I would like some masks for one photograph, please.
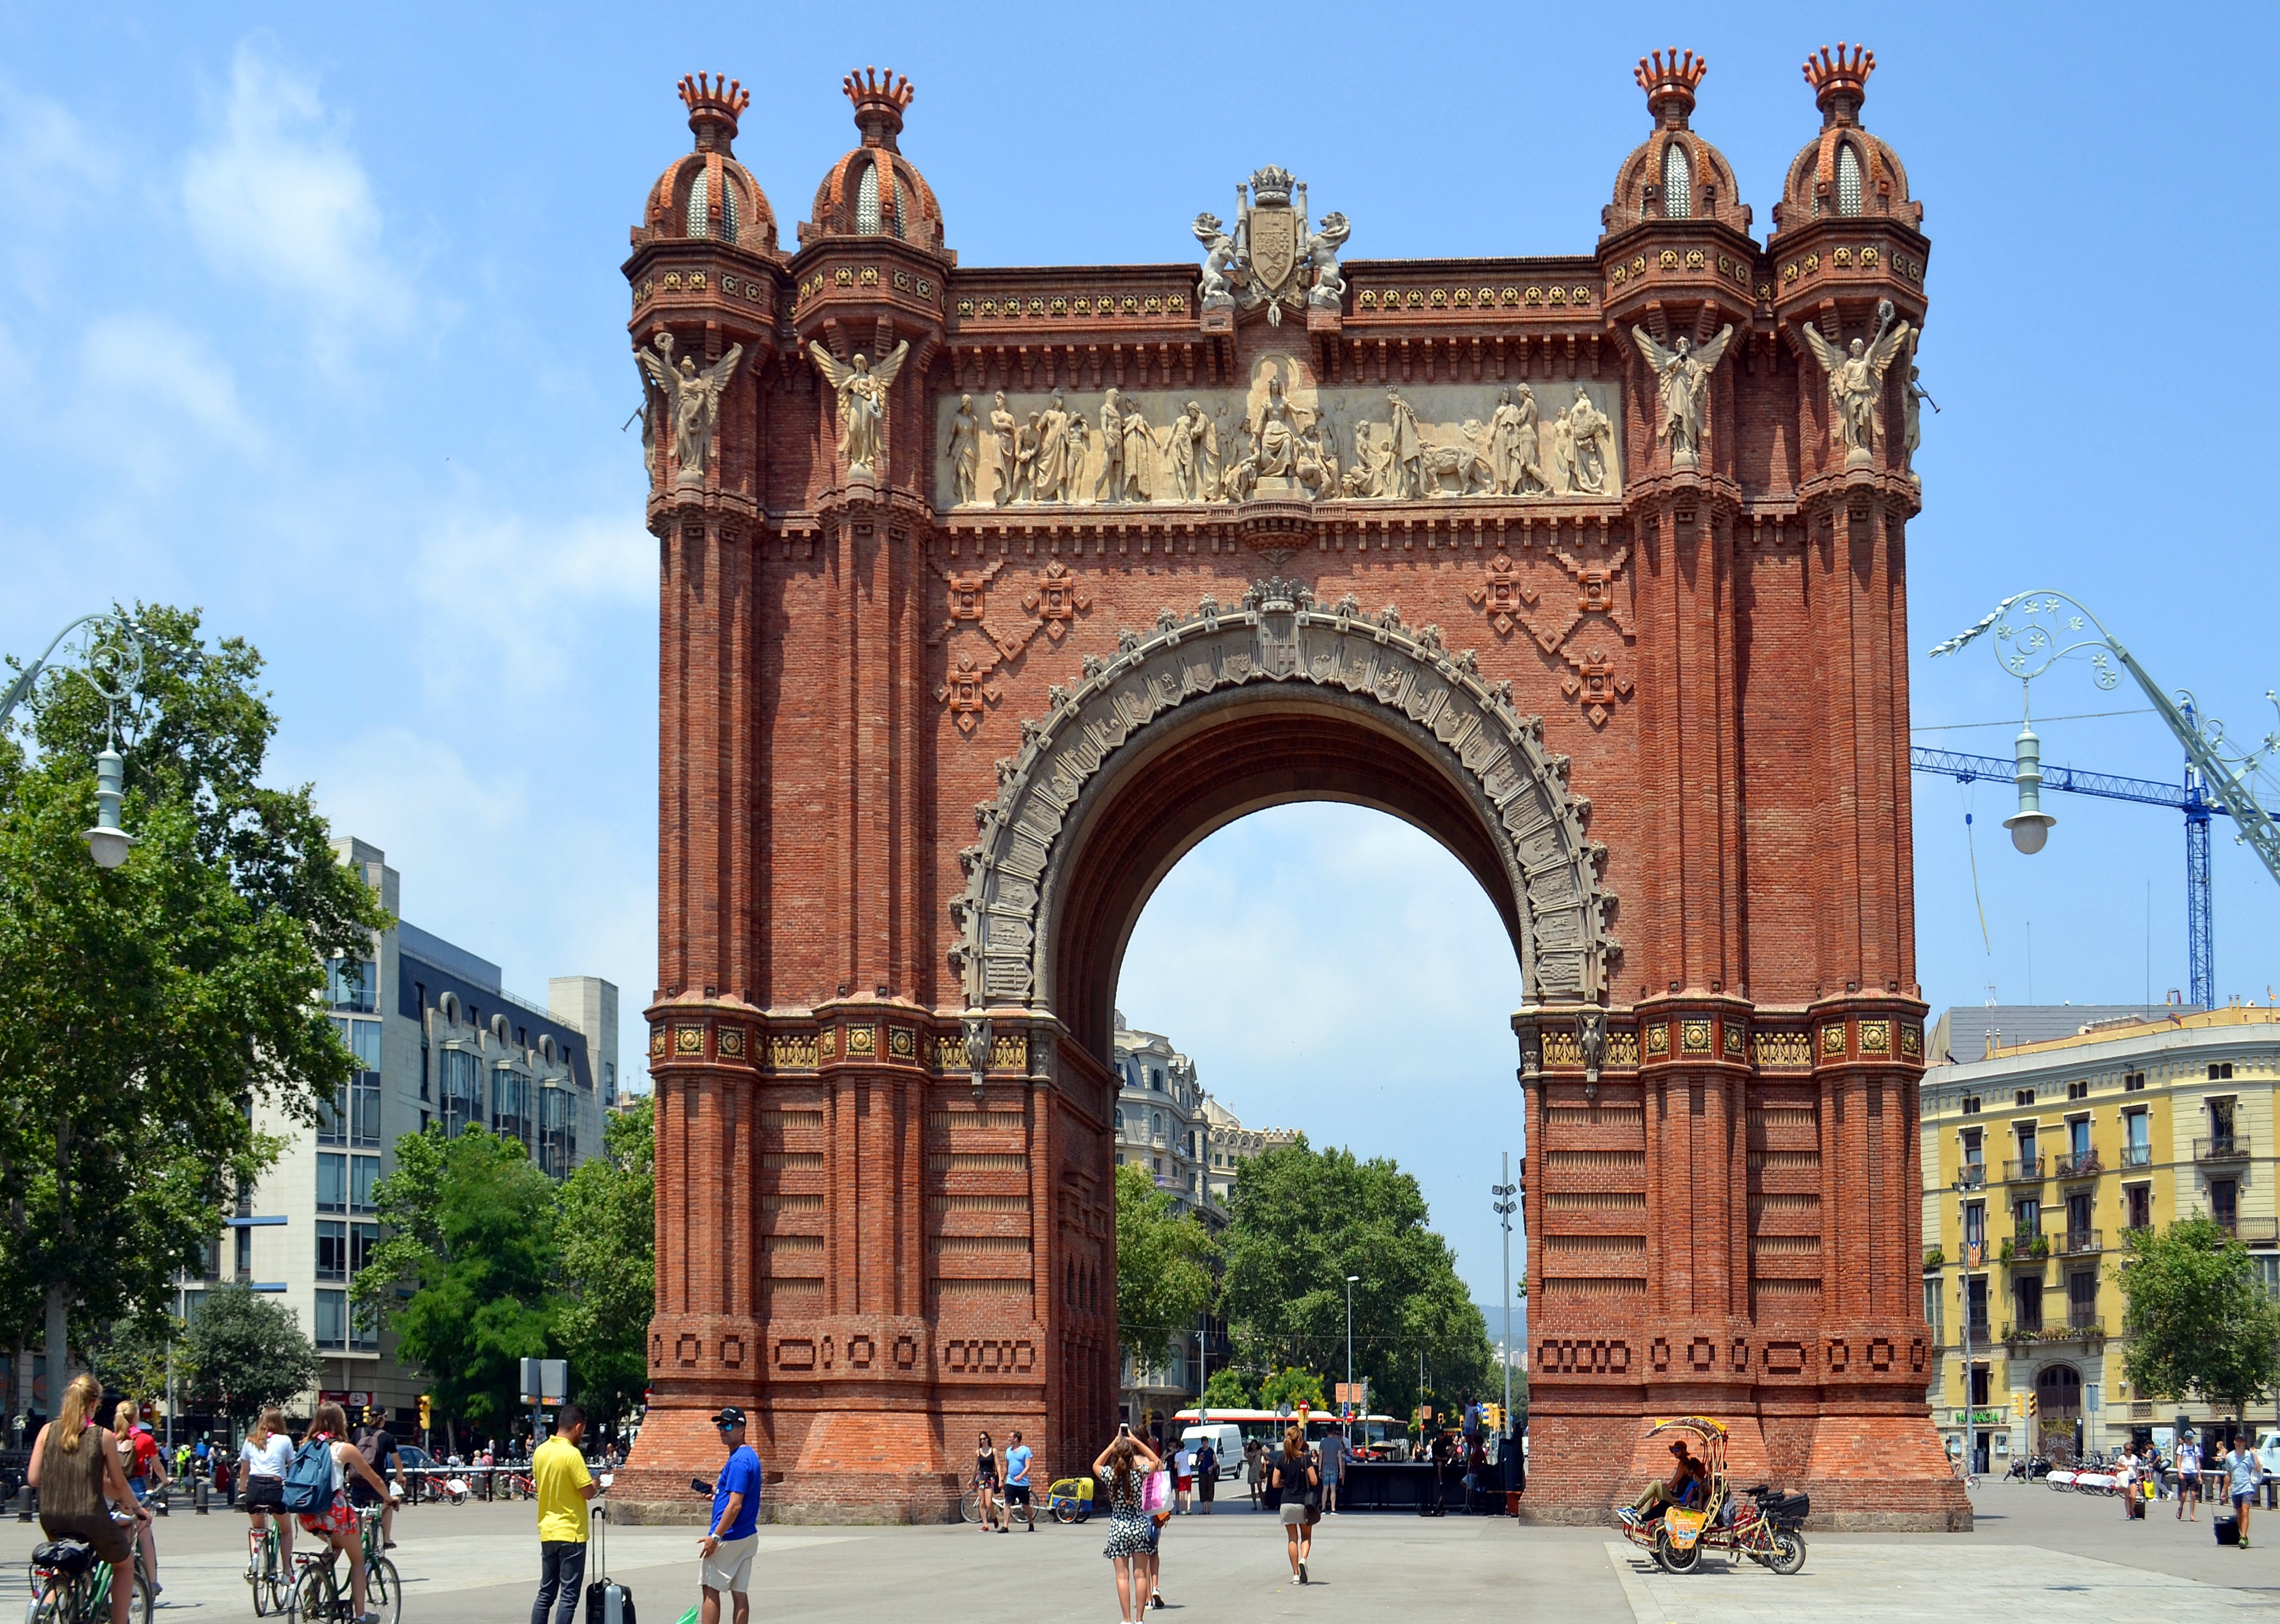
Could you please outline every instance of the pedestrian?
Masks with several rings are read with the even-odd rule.
[[[1217,1451],[1207,1435],[1200,1443],[1197,1451],[1195,1467],[1201,1514],[1212,1513],[1215,1497],[1216,1482],[1220,1475],[1221,1465]]]
[[[262,1529],[266,1519],[273,1518],[278,1538],[278,1558],[281,1574],[292,1574],[293,1520],[283,1512],[283,1482],[295,1451],[280,1406],[266,1406],[241,1446],[240,1457],[244,1476],[244,1505],[255,1530]]]
[[[49,1540],[83,1540],[96,1559],[111,1565],[109,1624],[127,1624],[135,1541],[128,1526],[112,1521],[112,1505],[146,1525],[150,1514],[133,1493],[118,1451],[116,1436],[96,1423],[102,1399],[101,1384],[90,1374],[82,1372],[66,1388],[55,1420],[41,1427],[33,1444],[25,1482],[39,1491],[40,1523]]]
[[[137,1405],[132,1401],[122,1401],[115,1409],[113,1428],[121,1465],[136,1501],[146,1508],[153,1494],[166,1489],[171,1482],[163,1452],[149,1430],[139,1423]],[[153,1520],[147,1517],[142,1520],[137,1535],[153,1599],[163,1594],[164,1588],[158,1579]]]
[[[1245,1440],[1244,1472],[1250,1499],[1254,1510],[1260,1509],[1265,1468],[1265,1457],[1262,1444],[1256,1439]]]
[[[1302,1429],[1294,1425],[1286,1431],[1280,1453],[1270,1466],[1272,1485],[1278,1497],[1280,1520],[1284,1531],[1292,1585],[1304,1585],[1309,1582],[1306,1563],[1311,1552],[1311,1519],[1319,1514],[1321,1472],[1306,1445]]]
[[[1118,1436],[1097,1458],[1092,1467],[1095,1481],[1105,1488],[1111,1531],[1103,1553],[1112,1563],[1123,1624],[1141,1624],[1152,1590],[1141,1589],[1140,1561],[1151,1551],[1151,1520],[1143,1508],[1145,1478],[1160,1465],[1160,1458],[1132,1435],[1128,1423],[1120,1427]]]
[[[746,1420],[741,1407],[726,1405],[712,1419],[728,1455],[716,1480],[707,1533],[701,1541],[702,1624],[720,1624],[721,1592],[732,1594],[734,1624],[749,1624],[749,1587],[761,1494],[762,1473],[759,1459],[746,1441]]]
[[[1009,1530],[1013,1507],[1019,1506],[1028,1532],[1036,1532],[1036,1528],[1028,1475],[1033,1452],[1024,1442],[1022,1434],[1015,1429],[1005,1454],[1006,1474],[1005,1518]]]
[[[1175,1495],[1173,1505],[1178,1513],[1186,1514],[1190,1510],[1195,1466],[1192,1446],[1183,1439],[1174,1456],[1172,1466]]]
[[[2177,1443],[2176,1457],[2179,1487],[2176,1515],[2179,1520],[2198,1520],[2198,1510],[2201,1498],[2201,1454],[2197,1442],[2190,1434]],[[2189,1504],[2192,1509],[2191,1517],[2186,1516]]]
[[[996,1514],[994,1501],[999,1476],[999,1464],[990,1435],[986,1430],[979,1433],[974,1474],[974,1484],[978,1505],[978,1520],[983,1533],[1000,1531],[993,1526]]]
[[[1321,1442],[1320,1455],[1320,1468],[1322,1514],[1335,1514],[1338,1510],[1337,1500],[1347,1456],[1347,1445],[1342,1427],[1333,1427],[1325,1435]]]
[[[590,1532],[589,1505],[599,1488],[587,1467],[581,1446],[587,1420],[580,1405],[566,1405],[558,1413],[556,1434],[535,1451],[531,1465],[542,1555],[542,1579],[530,1616],[530,1624],[547,1624],[550,1605],[555,1610],[554,1624],[574,1624],[584,1590],[583,1581]]]
[[[2261,1477],[2261,1464],[2244,1435],[2235,1435],[2222,1462],[2227,1468],[2230,1499],[2238,1521],[2239,1547],[2247,1549],[2251,1507]]]

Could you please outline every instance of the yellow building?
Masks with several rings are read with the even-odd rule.
[[[1951,1010],[1934,1028],[1922,1104],[1925,1312],[1939,1351],[1928,1395],[1952,1453],[1970,1445],[1982,1470],[1999,1470],[2029,1443],[2026,1397],[2037,1411],[2036,1446],[2046,1454],[2117,1447],[2136,1430],[2208,1417],[2207,1407],[2155,1401],[2130,1391],[2122,1371],[2122,1301],[2116,1276],[2125,1232],[2206,1215],[2230,1228],[2255,1253],[2268,1289],[2280,1293],[2280,1205],[2276,1205],[2275,1091],[2280,1089],[2280,1008],[2236,1005],[2214,1012],[2005,1005]],[[1967,1405],[1964,1347],[1968,1332],[1973,1389]],[[2248,1419],[2273,1417],[2269,1400]]]

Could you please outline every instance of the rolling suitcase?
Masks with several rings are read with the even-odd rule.
[[[605,1535],[608,1517],[607,1506],[596,1506],[592,1520],[596,1577],[588,1584],[585,1598],[585,1624],[636,1624],[634,1599],[628,1589],[608,1579]]]
[[[2212,1527],[2216,1543],[2221,1546],[2237,1546],[2239,1540],[2239,1528],[2238,1516],[2228,1514],[2212,1518]]]

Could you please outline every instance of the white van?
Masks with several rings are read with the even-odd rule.
[[[1243,1442],[1240,1428],[1231,1422],[1189,1425],[1181,1435],[1182,1443],[1191,1449],[1198,1447],[1207,1436],[1218,1458],[1219,1476],[1223,1479],[1236,1478],[1241,1471],[1243,1459]]]

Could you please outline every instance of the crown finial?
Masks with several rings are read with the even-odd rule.
[[[1706,57],[1698,57],[1691,50],[1683,53],[1674,46],[1667,53],[1660,49],[1639,59],[1634,78],[1646,93],[1651,115],[1676,127],[1683,127],[1695,104],[1695,89],[1707,71]]]
[[[1282,205],[1289,202],[1295,185],[1294,176],[1279,165],[1267,165],[1253,173],[1250,182],[1255,204],[1265,206]]]
[[[863,137],[863,144],[897,150],[897,137],[903,126],[903,115],[915,95],[908,78],[899,78],[890,69],[882,74],[867,65],[862,70],[846,75],[842,87],[854,106],[856,121]]]
[[[689,111],[689,123],[699,150],[728,150],[737,130],[738,116],[750,105],[750,93],[725,76],[699,73],[683,76],[678,84],[679,95]]]
[[[1865,95],[1865,83],[1876,65],[1873,52],[1864,47],[1852,46],[1839,41],[1833,52],[1824,46],[1817,57],[1808,55],[1803,65],[1804,76],[1815,89],[1817,104],[1823,113],[1825,124],[1855,122]]]

